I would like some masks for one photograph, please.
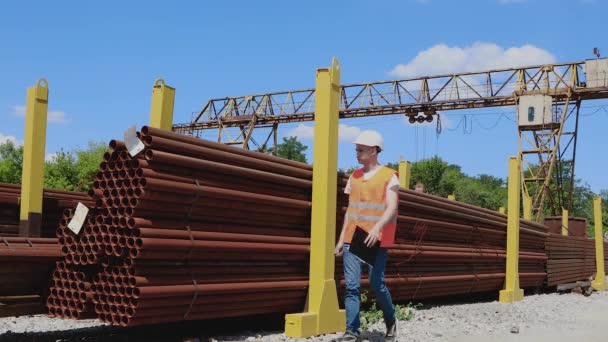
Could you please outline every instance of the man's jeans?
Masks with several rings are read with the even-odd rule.
[[[343,264],[346,287],[345,297],[346,325],[347,330],[358,335],[360,324],[360,284],[363,262],[349,251],[350,244],[344,244]],[[389,291],[385,285],[384,278],[385,268],[388,256],[388,250],[385,248],[380,248],[375,262],[374,267],[369,267],[369,278],[370,286],[376,298],[376,303],[383,312],[385,321],[390,322],[395,322],[395,309]]]

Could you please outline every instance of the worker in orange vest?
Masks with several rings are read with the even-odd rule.
[[[397,327],[394,307],[389,290],[385,285],[384,276],[385,268],[388,255],[388,248],[394,244],[396,225],[398,202],[399,180],[394,170],[379,164],[377,155],[383,150],[383,137],[376,131],[367,130],[362,132],[354,142],[356,146],[356,155],[358,162],[364,166],[356,171],[350,177],[344,192],[349,195],[349,204],[338,243],[335,248],[335,256],[343,256],[344,274],[346,285],[345,299],[346,319],[346,331],[340,341],[360,341],[360,285],[362,266],[363,261],[349,251],[355,230],[359,227],[368,233],[364,242],[369,248],[379,242],[379,248],[375,248],[376,252],[375,260],[369,267],[369,283],[375,295],[377,304],[383,312],[386,328],[385,340],[395,340]]]

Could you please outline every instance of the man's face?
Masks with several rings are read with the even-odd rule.
[[[372,157],[372,156],[376,154],[377,150],[377,148],[364,145],[361,145],[357,144],[356,147],[356,155],[358,163],[362,164],[366,164]]]

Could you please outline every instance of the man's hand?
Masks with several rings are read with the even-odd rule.
[[[364,243],[365,243],[367,247],[372,247],[379,239],[381,231],[381,228],[374,226],[370,232],[369,231],[368,236],[365,240]]]
[[[338,255],[338,257],[343,255],[343,241],[340,240],[336,245],[335,250],[334,252],[337,257]]]

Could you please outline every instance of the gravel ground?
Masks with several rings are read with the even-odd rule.
[[[412,321],[399,322],[399,341],[514,341],[608,341],[608,292],[594,292],[589,298],[579,294],[547,294],[527,296],[523,301],[511,304],[502,304],[494,302],[437,306],[425,308],[417,311]],[[4,340],[3,336],[14,336],[15,334],[57,331],[75,331],[76,336],[86,330],[89,334],[97,330],[101,336],[109,331],[108,327],[94,320],[76,321],[52,318],[42,315],[33,316],[0,318],[0,341]],[[340,335],[329,335],[308,339],[289,339],[279,332],[243,331],[237,334],[215,336],[211,337],[200,331],[201,337],[190,341],[294,341],[330,341]],[[371,336],[373,340],[382,341],[378,333]],[[383,324],[377,324],[374,329],[383,330]]]
[[[63,331],[79,329],[102,326],[107,325],[95,319],[78,320],[55,318],[44,315],[32,315],[30,316],[10,317],[0,318],[0,336],[5,333],[9,332],[18,333],[22,333],[26,332],[31,333],[51,331]]]
[[[406,342],[456,341],[461,342],[477,341],[481,342],[494,341],[570,341],[608,341],[608,292],[596,292],[589,297],[574,293],[561,295],[557,293],[527,296],[523,301],[511,304],[503,304],[496,302],[438,306],[417,311],[414,320],[399,323],[399,341]],[[340,335],[328,335],[312,339],[290,339],[279,333],[260,333],[252,336],[219,336],[213,337],[219,341],[257,340],[264,341],[330,341]],[[375,326],[373,330],[383,331],[384,327],[382,323]],[[382,337],[371,339],[382,341]]]

